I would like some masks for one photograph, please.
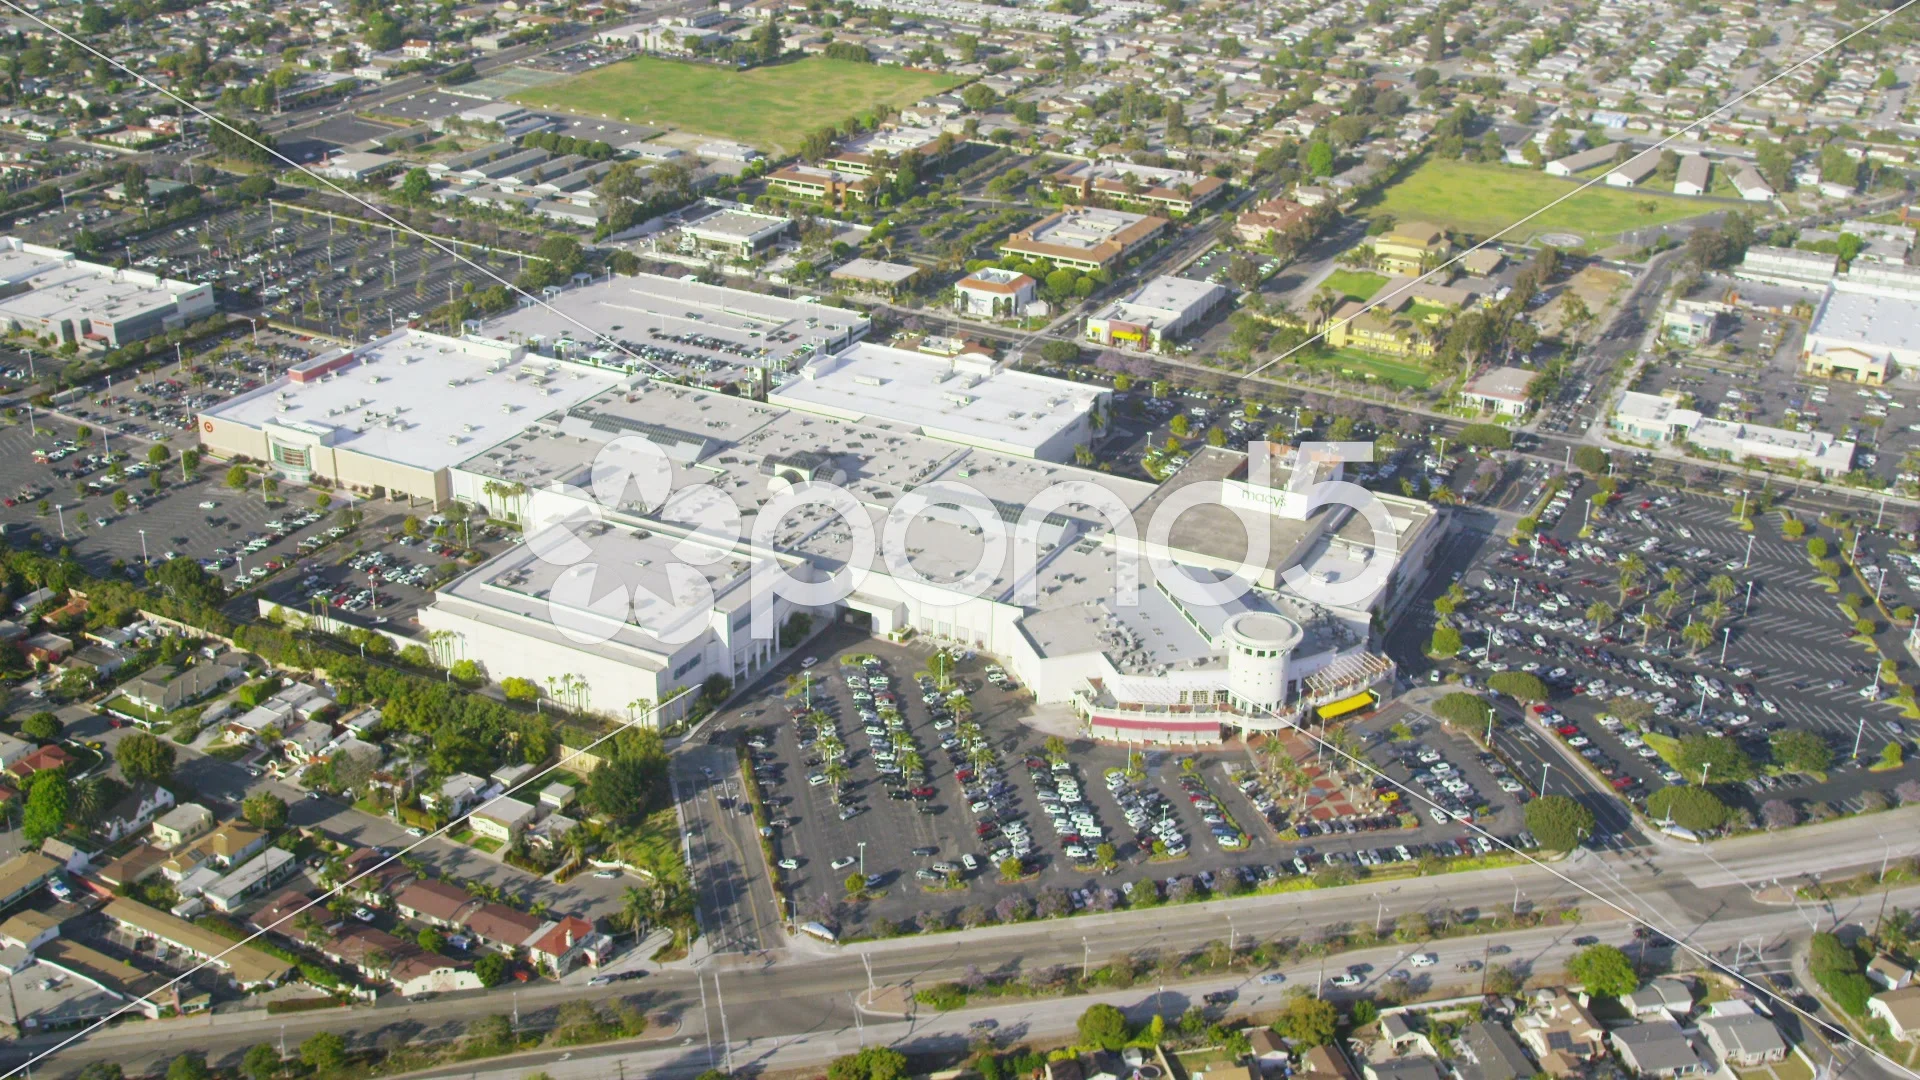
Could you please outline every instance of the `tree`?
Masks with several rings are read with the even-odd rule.
[[[29,738],[44,743],[53,741],[58,738],[62,730],[62,725],[54,713],[42,710],[29,716],[21,723],[21,733]]]
[[[135,732],[125,737],[117,746],[115,754],[122,771],[130,781],[147,780],[162,784],[171,777],[175,764],[175,748],[170,744],[147,732]]]
[[[432,192],[432,179],[426,168],[416,168],[409,171],[403,180],[399,193],[402,201],[416,205],[423,204],[429,200]]]
[[[540,698],[541,692],[537,683],[530,679],[509,676],[501,681],[502,694],[507,700],[526,703],[535,701]]]
[[[31,845],[58,834],[66,825],[71,801],[71,786],[63,769],[52,769],[33,774],[31,781],[32,786],[23,812],[22,827],[25,841]]]
[[[1760,822],[1769,830],[1789,828],[1797,824],[1799,820],[1799,813],[1791,804],[1782,799],[1775,798],[1767,801],[1760,806]]]
[[[445,937],[440,931],[432,927],[427,927],[420,930],[416,938],[416,942],[422,950],[431,953],[439,953],[445,948]]]
[[[1588,993],[1611,998],[1620,998],[1638,989],[1639,979],[1630,960],[1623,951],[1613,945],[1597,944],[1583,949],[1572,958],[1568,966],[1568,975],[1581,983]]]
[[[288,807],[284,800],[272,793],[264,791],[247,797],[243,802],[243,815],[249,823],[265,831],[272,832],[284,827],[287,821]]]
[[[236,464],[229,468],[225,478],[226,485],[233,490],[244,490],[248,485],[250,474],[244,466]]]
[[[124,1072],[119,1064],[111,1062],[98,1061],[90,1063],[81,1069],[77,1076],[77,1080],[124,1080]]]
[[[1693,783],[1717,782],[1740,783],[1750,778],[1754,772],[1753,763],[1735,740],[1702,734],[1682,737],[1676,757],[1676,767]]]
[[[212,1080],[213,1075],[206,1063],[204,1054],[190,1051],[175,1058],[170,1062],[165,1075],[167,1080]]]
[[[856,1053],[835,1059],[829,1066],[827,1073],[828,1080],[896,1080],[906,1074],[907,1060],[904,1054],[888,1047],[870,1046]]]
[[[1286,1038],[1301,1050],[1331,1044],[1335,1037],[1338,1021],[1338,1013],[1332,1002],[1316,998],[1301,990],[1296,990],[1290,996],[1278,1019],[1271,1025],[1274,1033]]]
[[[475,962],[474,973],[486,988],[496,986],[508,979],[510,965],[506,958],[499,953],[489,951]]]
[[[1489,688],[1507,695],[1523,705],[1545,702],[1548,698],[1548,690],[1543,681],[1536,676],[1526,672],[1508,671],[1494,674],[1486,681]]]
[[[1667,786],[1654,791],[1647,799],[1647,815],[1657,821],[1670,821],[1675,825],[1697,833],[1716,830],[1725,824],[1729,815],[1728,807],[1707,788],[1692,786]]]
[[[1458,654],[1463,645],[1459,630],[1449,626],[1439,626],[1434,629],[1428,649],[1430,655],[1441,658],[1449,658]]]
[[[309,1037],[300,1044],[298,1053],[302,1063],[320,1073],[328,1073],[342,1068],[346,1063],[346,1044],[342,1037],[332,1032],[320,1031]]]
[[[1772,733],[1769,743],[1774,763],[1784,770],[1803,773],[1820,773],[1826,771],[1832,760],[1832,751],[1826,740],[1809,730],[1794,727]]]
[[[1573,798],[1562,795],[1543,795],[1529,802],[1525,808],[1525,818],[1528,829],[1543,846],[1556,851],[1572,851],[1595,827],[1595,818],[1591,810]]]
[[[616,821],[629,822],[636,820],[652,808],[665,780],[667,763],[657,732],[630,730],[615,738],[612,749],[603,762],[590,773],[584,801],[588,807],[606,815]]]
[[[260,1043],[249,1049],[242,1061],[241,1072],[250,1080],[270,1080],[280,1071],[281,1061],[278,1051],[269,1043]]]
[[[1575,449],[1573,457],[1575,465],[1590,476],[1600,476],[1608,474],[1609,456],[1606,451],[1599,447],[1590,445],[1582,445]]]
[[[1117,1050],[1123,1047],[1130,1036],[1130,1026],[1124,1013],[1113,1005],[1097,1004],[1088,1008],[1076,1022],[1081,1044],[1097,1046],[1106,1050]]]
[[[1433,710],[1437,715],[1453,724],[1472,730],[1480,730],[1484,728],[1491,713],[1491,708],[1484,700],[1474,694],[1456,691],[1445,695],[1433,704]]]

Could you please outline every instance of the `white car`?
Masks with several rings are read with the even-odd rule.
[[[1427,953],[1410,956],[1407,960],[1412,967],[1421,968],[1435,966],[1438,962],[1437,954]]]
[[[203,500],[198,505],[200,509],[213,509],[218,507],[219,503],[213,500]]]
[[[1269,972],[1258,977],[1257,982],[1262,985],[1278,985],[1286,982],[1286,977],[1283,973],[1277,972]]]
[[[832,861],[831,868],[836,871],[845,869],[853,864],[857,861],[855,857],[851,856],[843,856]]]
[[[1361,985],[1363,981],[1362,977],[1354,973],[1348,972],[1335,975],[1328,979],[1329,984],[1336,987],[1348,988]]]
[[[797,870],[799,864],[796,859],[789,857],[780,859],[777,864],[781,869],[790,870]]]

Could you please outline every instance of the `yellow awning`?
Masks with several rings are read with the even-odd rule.
[[[1322,721],[1331,720],[1350,713],[1373,707],[1380,700],[1375,692],[1369,690],[1328,703],[1317,708],[1316,713]]]

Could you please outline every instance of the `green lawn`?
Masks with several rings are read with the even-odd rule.
[[[1368,216],[1392,214],[1398,222],[1424,221],[1484,238],[1577,189],[1577,182],[1525,169],[1503,165],[1432,159],[1386,190],[1363,209]],[[1544,233],[1578,234],[1588,246],[1603,247],[1613,243],[1616,233],[1691,217],[1719,209],[1712,201],[1643,190],[1622,189],[1596,185],[1571,196],[1503,236],[1507,240],[1523,243]]]
[[[626,121],[676,127],[751,144],[770,151],[795,149],[805,132],[836,124],[879,103],[903,106],[958,84],[962,80],[938,74],[905,71],[899,68],[816,57],[746,71],[646,57],[638,57],[512,95],[512,100],[529,106]]]
[[[1303,365],[1314,368],[1331,368],[1353,375],[1371,378],[1375,381],[1401,387],[1423,388],[1429,385],[1431,377],[1426,368],[1418,362],[1409,362],[1352,349],[1332,350],[1326,357],[1302,360]]]
[[[1370,299],[1388,281],[1385,276],[1377,273],[1341,269],[1333,272],[1322,283],[1320,288],[1364,302]]]

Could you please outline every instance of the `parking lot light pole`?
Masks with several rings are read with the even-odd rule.
[[[62,539],[63,541],[67,539],[67,535],[64,523],[63,504],[55,504],[55,508]]]
[[[1752,592],[1754,582],[1750,578],[1746,590],[1746,597],[1742,614],[1744,616],[1750,612]]]
[[[864,879],[866,873],[864,865],[864,850],[867,845],[866,841],[862,840],[857,842],[860,871]]]
[[[142,529],[137,530],[141,539],[142,555],[142,566],[150,564],[146,540],[146,531],[143,527]]]
[[[1749,534],[1746,547],[1746,551],[1742,561],[1742,569],[1746,569],[1750,563],[1751,554],[1755,537],[1753,534]]]
[[[1719,660],[1720,665],[1724,667],[1726,660],[1727,649],[1729,643],[1731,626],[1723,627],[1723,644]]]

